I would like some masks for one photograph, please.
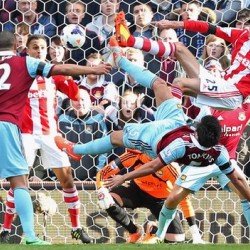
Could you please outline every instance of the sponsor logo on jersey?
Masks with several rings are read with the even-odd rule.
[[[244,56],[239,53],[238,53],[235,58],[235,60],[236,60],[246,67],[246,68],[250,69],[250,60],[248,59]]]
[[[224,133],[226,135],[230,133],[234,133],[239,132],[242,130],[242,125],[236,126],[228,126],[224,124],[222,127],[222,133]]]
[[[141,183],[146,186],[151,187],[149,188],[159,189],[163,188],[163,187],[162,183],[156,183],[152,181],[144,180],[146,179],[141,179]]]
[[[30,99],[35,98],[46,98],[48,97],[48,93],[47,90],[30,90],[28,94],[28,98]]]

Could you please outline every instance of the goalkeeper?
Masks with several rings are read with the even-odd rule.
[[[98,190],[98,203],[101,209],[105,209],[109,216],[125,228],[130,233],[126,243],[134,243],[139,241],[142,236],[142,228],[134,224],[131,218],[124,208],[129,208],[133,209],[141,207],[148,208],[154,217],[158,219],[162,206],[171,191],[175,181],[179,174],[177,169],[170,164],[153,174],[130,181],[128,185],[122,185],[115,188],[109,193],[108,189],[103,186],[103,181],[113,175],[124,172],[131,171],[140,167],[151,160],[148,156],[136,150],[129,150],[113,161],[97,173],[96,181]],[[192,235],[193,243],[204,243],[197,227],[193,208],[189,196],[180,203],[180,206],[188,223]],[[179,216],[177,214],[171,223],[167,231],[165,239],[169,242],[182,242],[185,240],[185,236]],[[144,239],[148,238],[153,233],[157,230],[156,226],[152,223],[148,223],[146,234]]]

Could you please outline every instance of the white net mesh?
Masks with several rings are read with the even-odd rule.
[[[131,24],[131,29],[141,35],[134,25],[134,2],[138,5],[139,1],[123,1],[118,5],[116,0],[111,1],[94,1],[90,0],[73,2],[61,0],[46,1],[20,0],[6,0],[1,2],[0,29],[12,31],[18,34],[17,26],[22,22],[26,24],[32,34],[43,34],[47,37],[50,47],[54,37],[58,36],[64,26],[70,22],[75,22],[91,29],[97,33],[90,32],[86,33],[86,41],[82,49],[71,51],[66,51],[63,61],[72,63],[85,64],[88,56],[92,53],[105,51],[108,39],[114,32],[114,23],[108,18],[112,10],[124,10],[127,14],[126,18]],[[192,202],[195,209],[198,226],[202,232],[204,241],[214,243],[249,243],[249,230],[243,217],[239,199],[235,194],[223,191],[213,182],[209,182],[205,188],[192,197]],[[72,161],[73,176],[78,189],[81,203],[81,222],[86,232],[95,239],[95,243],[113,243],[126,242],[126,231],[107,216],[106,212],[100,211],[96,203],[97,199],[95,189],[95,177],[98,166],[101,168],[109,160],[122,153],[123,149],[115,151],[113,156],[108,158],[105,155],[102,159],[88,155],[80,164]],[[35,214],[35,230],[41,236],[55,243],[73,243],[70,234],[71,227],[67,210],[62,197],[61,188],[56,177],[51,170],[44,170],[39,153],[36,161],[31,171],[31,175],[40,178],[43,182],[34,182],[30,183],[31,194],[35,200],[40,192],[50,195],[57,202],[57,211],[52,217],[41,214]],[[218,1],[217,6],[213,6],[213,1],[200,1],[207,3],[203,5],[202,14],[198,16],[209,22],[216,22],[216,17],[220,26],[233,27],[242,8],[247,6],[229,4],[235,1],[220,1],[229,3],[222,7]],[[151,1],[154,18],[159,19],[169,15],[171,19],[180,19],[180,1],[156,1]],[[202,63],[202,51],[206,49],[204,35],[185,33],[178,30],[177,34],[179,38],[198,58]],[[249,166],[249,149],[250,145],[249,134],[249,126],[247,126],[238,147],[237,160],[245,175],[250,176]],[[111,81],[116,85],[120,96],[124,94],[125,86],[128,76],[120,70],[115,70],[106,77],[106,82]],[[137,223],[145,227],[147,221],[152,218],[147,209],[137,209],[133,211],[128,210],[131,215]],[[144,54],[144,58],[146,67],[162,76],[164,69],[159,68],[162,62],[159,58]],[[12,227],[10,243],[19,243],[22,238],[22,230],[19,219],[15,217]],[[62,131],[67,138],[67,133],[73,133],[71,138],[75,138],[75,142],[84,142],[82,138],[92,129],[85,123],[81,130],[68,132]],[[3,223],[3,218],[8,187],[7,183],[1,182],[0,222]],[[144,97],[143,110],[155,109],[152,99],[152,93],[148,90],[142,90]],[[90,96],[97,105],[105,90],[98,90]],[[95,121],[97,126],[88,140],[92,140],[99,133],[103,134],[99,121]],[[163,76],[169,80],[179,74],[175,74],[179,68],[168,68],[168,76]],[[65,113],[69,104],[63,96],[64,102],[58,108],[60,113]],[[110,120],[107,127],[111,130],[119,127],[114,119]],[[186,221],[182,219],[186,234],[187,241],[191,238]],[[237,22],[248,24],[250,13]],[[115,106],[119,105],[114,93],[109,100]],[[111,7],[104,7],[101,14],[100,2],[104,5],[108,2]],[[149,29],[150,37],[156,37],[155,30]],[[147,120],[147,117],[140,117],[137,121]],[[114,114],[112,108],[109,112],[111,119]],[[131,88],[140,92],[140,88],[136,87]],[[95,25],[90,25],[91,21],[96,21]],[[230,61],[230,56],[226,55],[226,59]],[[140,3],[148,3],[148,1],[140,1]],[[98,19],[102,13],[102,19]],[[99,163],[104,159],[101,166]],[[146,36],[147,32],[142,34]],[[230,44],[227,45],[230,50]]]

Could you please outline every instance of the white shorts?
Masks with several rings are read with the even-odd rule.
[[[196,100],[197,104],[205,105],[216,108],[233,110],[240,106],[242,106],[241,105],[243,101],[243,97],[240,92],[235,86],[235,85],[228,83],[225,79],[213,76],[211,73],[202,66],[200,64],[200,72],[199,76],[200,80],[200,94],[198,94]]]
[[[196,192],[200,190],[209,179],[213,178],[217,180],[222,188],[228,191],[232,191],[227,187],[227,185],[230,181],[230,179],[224,174],[221,171],[217,165],[214,164],[206,167],[190,166],[186,166],[183,168],[181,173],[176,182],[177,185],[189,190]],[[235,160],[231,160],[231,162],[234,167],[235,168],[239,169]]]
[[[42,160],[42,164],[45,169],[58,168],[67,167],[71,166],[69,159],[66,153],[60,150],[56,145],[54,141],[54,136],[50,135],[38,135],[26,134],[22,134],[24,148],[25,154],[28,164],[29,167],[33,166],[36,155],[38,148],[40,151]]]

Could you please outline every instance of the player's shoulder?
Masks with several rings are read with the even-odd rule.
[[[7,54],[2,53],[4,54],[0,54],[1,60],[2,58],[1,62],[10,61],[25,60],[24,57],[19,56],[12,53],[10,54],[7,53]]]
[[[26,61],[25,57],[17,56],[18,55],[13,55],[11,56],[7,56],[5,57],[4,55],[4,60],[3,58],[0,62],[0,64],[8,64],[12,69],[16,67],[18,67],[20,69],[25,66],[26,68]]]

